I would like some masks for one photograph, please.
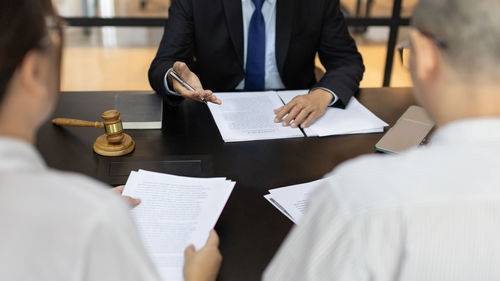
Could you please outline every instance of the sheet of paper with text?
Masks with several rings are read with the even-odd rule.
[[[307,210],[309,201],[309,197],[312,192],[322,185],[324,185],[328,179],[326,178],[325,178],[311,182],[288,186],[269,190],[269,194],[264,196],[267,200],[281,212],[296,224],[300,223],[301,219]]]
[[[222,101],[222,105],[218,105],[210,103],[208,105],[223,138],[225,142],[232,142],[258,140],[304,137],[304,135],[298,128],[285,127],[280,123],[274,123],[275,114],[274,110],[284,105],[275,92],[271,91],[269,92],[246,92],[218,93],[214,94]]]
[[[198,250],[205,245],[210,231],[215,225],[236,183],[223,178],[211,178],[207,179],[183,177],[151,172],[141,170],[137,172],[132,172],[123,191],[123,195],[141,198],[141,204],[132,209],[132,214],[143,242],[163,280],[176,281],[183,281],[182,271],[184,260],[183,254],[186,247],[192,243]]]

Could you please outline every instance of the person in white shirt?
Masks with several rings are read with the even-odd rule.
[[[316,191],[311,198],[308,212],[291,232],[264,273],[263,280],[312,280],[316,281],[327,280],[440,280],[500,280],[500,27],[500,0],[421,0],[415,10],[409,44],[410,71],[414,82],[414,94],[435,121],[438,129],[427,146],[413,149],[398,155],[375,155],[365,156],[342,164],[331,173],[327,183]]]
[[[140,240],[129,214],[129,207],[119,197],[107,190],[103,184],[76,174],[61,172],[48,168],[33,145],[38,128],[51,114],[57,101],[62,43],[62,30],[60,20],[54,11],[50,0],[1,0],[0,6],[0,279],[12,281],[23,280],[61,281],[78,280],[134,281],[159,280],[158,275]],[[184,269],[185,280],[215,280],[221,259],[218,249],[218,238],[216,232],[212,232],[205,247],[197,251],[191,246],[185,250],[186,261]],[[136,200],[129,198],[132,203],[137,204]]]

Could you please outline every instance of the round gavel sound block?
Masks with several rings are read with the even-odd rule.
[[[94,151],[98,154],[105,156],[122,156],[131,153],[135,148],[135,143],[129,135],[123,133],[123,129],[122,122],[120,118],[120,113],[116,110],[108,110],[101,115],[102,119],[104,120],[103,125],[104,123],[105,134],[98,137],[95,142],[93,146]]]

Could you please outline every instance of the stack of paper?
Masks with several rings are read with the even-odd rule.
[[[329,107],[324,115],[317,120],[308,128],[304,130],[307,136],[322,136],[340,135],[383,132],[385,126],[389,125],[375,115],[360,103],[354,96],[349,102],[345,109]],[[300,90],[298,91],[287,91],[277,92],[285,104],[290,102],[295,96],[306,94],[307,91]]]
[[[223,178],[210,178],[206,179],[183,177],[151,172],[142,170],[138,172],[132,172],[123,191],[123,195],[130,196],[141,199],[141,204],[132,209],[132,215],[137,225],[139,233],[163,280],[182,281],[183,277],[182,271],[184,259],[183,254],[186,247],[192,243],[198,250],[205,245],[209,232],[215,225],[236,183]]]
[[[283,127],[281,123],[274,123],[275,115],[274,110],[286,104],[299,95],[307,94],[308,90],[284,91],[215,93],[222,101],[222,105],[208,104],[210,110],[225,142],[231,142],[273,139],[291,138],[309,136],[324,136],[369,133],[382,132],[387,124],[358,102],[354,97],[344,109],[329,107],[324,115],[317,120],[303,132],[299,128]]]
[[[307,209],[309,196],[318,186],[324,184],[327,179],[321,179],[313,182],[295,185],[279,188],[269,190],[269,194],[263,196],[272,204],[282,213],[296,224],[297,224],[305,213]]]

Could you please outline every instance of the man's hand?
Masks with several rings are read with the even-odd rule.
[[[185,98],[192,99],[192,100],[201,101],[200,96],[202,96],[207,102],[211,102],[217,104],[221,104],[221,101],[209,90],[204,90],[199,79],[196,74],[190,71],[190,70],[184,62],[175,62],[172,69],[188,84],[196,91],[194,92],[187,89],[169,75],[168,74],[167,79],[169,86],[172,85],[173,90],[178,93]]]
[[[136,198],[133,198],[129,196],[121,196],[124,188],[123,184],[122,186],[118,186],[114,188],[112,188],[112,191],[116,193],[122,197],[130,206],[134,207],[140,204],[141,200]]]
[[[299,126],[302,128],[306,128],[311,125],[314,121],[325,113],[328,106],[333,98],[332,94],[322,89],[316,89],[305,95],[297,96],[287,104],[279,108],[274,110],[276,116],[274,121],[277,123],[282,122],[283,126],[288,126],[291,124],[291,128],[296,128]]]
[[[192,244],[188,247],[187,247],[184,254],[185,256],[185,262],[183,270],[185,281],[215,281],[217,277],[222,261],[222,257],[218,249],[219,243],[219,238],[217,234],[214,230],[211,230],[209,237],[205,246],[197,252]]]

